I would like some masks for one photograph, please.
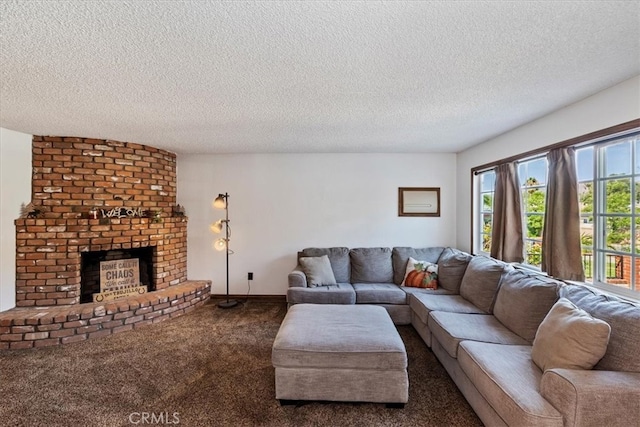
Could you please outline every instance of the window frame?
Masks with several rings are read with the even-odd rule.
[[[523,159],[518,162],[518,176],[520,187],[522,228],[523,250],[523,262],[519,264],[535,271],[541,271],[540,264],[532,264],[527,261],[532,253],[528,252],[527,243],[535,244],[537,243],[542,244],[542,233],[538,238],[529,236],[528,231],[528,225],[527,216],[538,216],[542,217],[542,222],[543,226],[546,213],[546,195],[548,180],[548,162],[545,156],[536,156],[532,158]],[[531,176],[525,179],[520,173],[522,169],[519,166],[539,161],[544,159],[545,169],[545,175],[544,182],[535,185],[527,186],[526,183],[530,178],[536,178]],[[526,211],[525,207],[525,200],[524,193],[532,190],[534,191],[543,189],[545,197],[545,203],[544,210],[541,212]]]
[[[640,299],[640,282],[636,268],[640,254],[637,247],[636,223],[640,218],[640,213],[637,209],[636,194],[636,186],[640,181],[640,171],[635,170],[638,147],[640,140],[640,129],[636,129],[629,132],[611,137],[594,145],[594,175],[593,179],[594,187],[594,233],[593,258],[600,260],[596,262],[591,284],[595,287],[614,293],[634,298]],[[605,165],[605,149],[609,146],[622,143],[624,139],[630,139],[631,160],[629,173],[607,176]],[[621,179],[629,179],[630,203],[630,213],[607,212],[606,184]],[[628,218],[630,223],[630,247],[628,252],[623,250],[608,249],[606,240],[607,218]],[[608,262],[604,259],[608,256],[619,257],[628,257],[631,262],[629,289],[607,282],[607,270]]]
[[[489,257],[490,253],[484,250],[484,237],[486,233],[484,233],[484,219],[485,215],[491,215],[491,223],[493,227],[493,208],[495,197],[495,173],[492,169],[484,172],[487,173],[493,173],[494,175],[493,179],[494,185],[491,191],[483,191],[482,184],[482,177],[478,177],[477,192],[477,196],[478,198],[476,202],[478,207],[478,215],[476,215],[476,223],[475,227],[479,230],[478,234],[479,238],[478,245],[478,252]],[[489,194],[491,195],[491,210],[485,210],[484,196]],[[491,239],[491,227],[489,234],[489,239]]]

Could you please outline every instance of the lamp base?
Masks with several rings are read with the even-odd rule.
[[[226,301],[222,301],[217,304],[219,308],[231,308],[237,305],[238,305],[238,301],[234,300],[224,300]]]

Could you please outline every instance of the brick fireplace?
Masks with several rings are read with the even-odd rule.
[[[148,218],[133,218],[111,219],[108,224],[101,224],[101,220],[77,219],[21,219],[16,221],[17,262],[16,281],[16,307],[65,305],[80,303],[81,289],[81,254],[85,252],[104,251],[154,246],[153,267],[153,280],[157,291],[186,281],[186,219],[165,217],[162,223],[154,223]]]
[[[186,271],[186,216],[173,216],[173,208],[176,204],[176,154],[143,145],[104,140],[33,136],[33,149],[32,204],[35,209],[42,209],[42,218],[16,220],[17,264],[16,307],[77,304],[81,302],[81,253],[148,247],[154,247],[152,277],[155,289],[160,290],[187,280]],[[127,209],[155,213],[160,219],[145,217],[125,217]],[[118,216],[118,208],[122,208],[122,218],[102,218],[115,208]],[[89,219],[91,210],[96,210],[98,219]]]
[[[149,323],[159,317],[166,318],[179,307],[182,313],[192,305],[207,300],[210,290],[210,281],[187,281],[187,218],[176,209],[176,156],[172,153],[144,145],[107,140],[67,137],[34,136],[32,146],[32,172],[31,217],[16,219],[16,308],[0,314],[0,348],[14,348],[65,343],[88,338],[95,332],[117,332],[116,328],[140,322]],[[150,294],[100,304],[90,301],[92,283],[83,292],[82,281],[83,254],[119,253],[149,247],[149,259],[144,261]],[[49,319],[42,326],[39,318]],[[93,330],[81,329],[93,325]],[[67,327],[74,330],[62,333]],[[42,314],[55,313],[49,317]]]

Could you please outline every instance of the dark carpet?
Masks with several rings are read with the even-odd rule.
[[[220,309],[211,301],[189,314],[163,323],[104,338],[58,347],[0,352],[0,426],[117,426],[150,425],[216,426],[481,426],[479,420],[435,357],[410,325],[398,328],[407,349],[409,360],[410,399],[404,409],[391,409],[382,404],[355,403],[307,403],[297,406],[280,406],[275,398],[274,371],[271,365],[271,346],[286,311],[286,304],[278,302],[251,301],[233,309]]]

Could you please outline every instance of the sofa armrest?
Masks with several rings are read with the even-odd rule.
[[[624,426],[635,425],[640,417],[640,373],[591,370],[551,369],[544,373],[541,380],[540,389],[541,394],[563,415],[565,427],[570,426]]]
[[[307,283],[306,276],[303,271],[299,270],[300,269],[296,269],[289,273],[288,278],[288,287],[307,287]]]

